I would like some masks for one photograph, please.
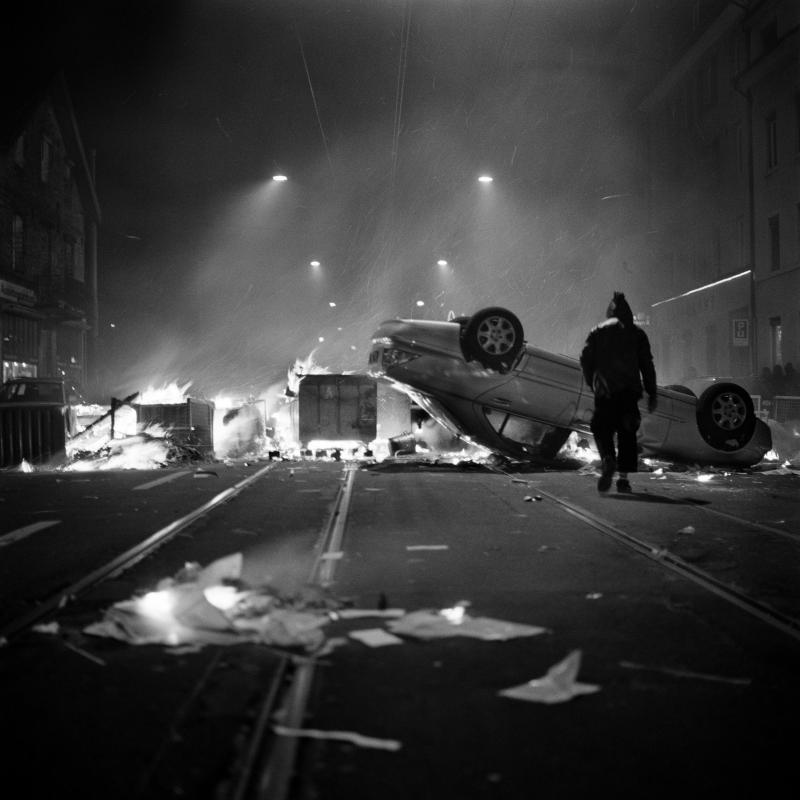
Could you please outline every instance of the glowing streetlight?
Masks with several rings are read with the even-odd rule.
[[[330,301],[329,303],[329,307],[334,308],[336,307],[336,302]]]
[[[449,265],[448,264],[447,260],[443,259],[439,259],[436,264],[441,267],[445,267]]]
[[[488,175],[481,175],[478,179],[479,182],[485,185],[491,184],[493,181],[493,177],[492,177]]]
[[[325,341],[325,337],[321,336],[319,338],[318,336],[318,341],[321,343]]]
[[[310,266],[314,268],[316,268],[320,267],[321,263],[317,260],[313,260],[310,262]]]
[[[425,304],[426,303],[422,300],[417,300],[416,302],[416,306],[419,307],[423,307]]]
[[[272,181],[279,182],[285,182],[289,179],[286,175],[282,174],[277,174],[272,177]]]

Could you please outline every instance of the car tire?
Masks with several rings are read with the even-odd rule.
[[[747,391],[734,383],[719,383],[709,387],[703,392],[698,400],[696,413],[698,426],[701,434],[707,443],[716,449],[727,451],[735,451],[746,445],[751,438],[755,429],[756,419],[753,402]]]
[[[512,367],[524,345],[522,324],[513,313],[503,308],[491,307],[477,312],[471,316],[466,324],[462,326],[461,337],[461,349],[466,361],[476,361],[483,366],[493,370],[506,371]]]

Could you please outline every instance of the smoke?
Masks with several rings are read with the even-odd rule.
[[[629,236],[631,204],[625,200],[640,165],[627,118],[619,112],[632,68],[614,42],[630,4],[605,0],[588,16],[582,3],[414,3],[405,62],[401,61],[403,4],[352,2],[348,7],[307,1],[226,8],[223,22],[214,3],[198,3],[157,83],[148,87],[151,106],[135,106],[145,123],[153,175],[164,181],[163,204],[154,185],[138,195],[154,205],[143,221],[152,229],[125,268],[147,287],[151,309],[145,323],[132,321],[118,336],[125,339],[103,363],[108,383],[126,388],[166,381],[191,381],[199,394],[274,395],[288,364],[316,347],[318,360],[337,373],[365,369],[372,331],[387,317],[445,318],[492,305],[507,306],[521,317],[528,340],[545,349],[576,354],[588,329],[601,317],[611,289],[622,288],[633,301],[644,291],[645,269],[630,273],[623,266],[621,243]],[[277,170],[289,174],[286,184],[270,181]],[[486,187],[475,180],[486,171],[495,179]]]

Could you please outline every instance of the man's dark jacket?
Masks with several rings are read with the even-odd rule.
[[[615,395],[632,393],[639,399],[645,390],[649,396],[655,396],[657,390],[655,369],[649,341],[645,332],[634,324],[632,316],[624,322],[617,317],[610,317],[591,331],[581,354],[580,361],[586,383],[592,387],[596,397],[611,397]]]

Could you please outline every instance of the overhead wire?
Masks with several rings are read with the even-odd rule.
[[[329,167],[333,174],[333,166],[328,146],[327,138],[325,134],[317,101],[306,57],[302,40],[296,27],[295,28],[295,33],[299,46],[315,113],[320,131]]]
[[[391,185],[394,186],[396,180],[399,155],[399,141],[402,128],[402,116],[407,70],[411,22],[411,5],[410,0],[406,0],[400,46],[394,113],[394,121],[391,156]]]

